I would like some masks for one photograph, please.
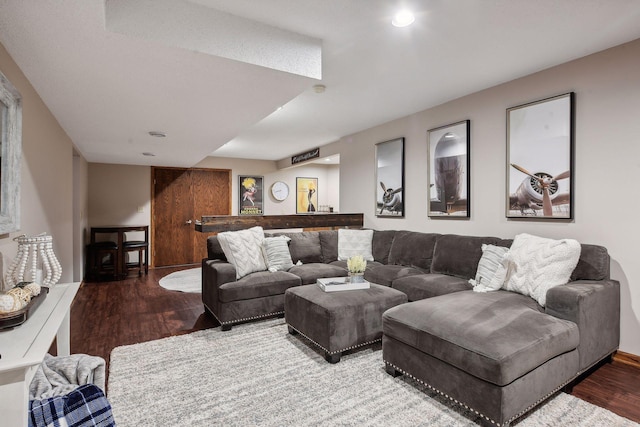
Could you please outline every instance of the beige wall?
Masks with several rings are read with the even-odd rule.
[[[640,355],[640,262],[638,214],[640,207],[636,178],[640,169],[640,45],[639,40],[458,99],[431,109],[343,138],[339,143],[341,159],[340,192],[341,205],[345,211],[364,210],[365,226],[377,229],[406,229],[430,232],[509,237],[525,232],[552,238],[575,238],[582,242],[604,245],[608,248],[612,259],[612,276],[621,282],[621,350]],[[575,177],[575,220],[570,222],[507,220],[504,213],[506,178],[505,109],[570,91],[576,92]],[[426,130],[465,119],[471,119],[471,220],[428,219],[426,215],[427,197],[427,169]],[[377,219],[374,212],[375,184],[372,179],[374,167],[374,144],[400,136],[406,137],[406,219]]]
[[[88,180],[89,194],[88,198],[89,220],[90,226],[130,225],[150,225],[150,184],[151,174],[150,167],[146,166],[117,165],[113,164],[89,163],[88,170]]]
[[[33,235],[46,232],[53,236],[54,250],[62,266],[63,274],[60,282],[68,282],[72,280],[74,255],[73,249],[72,200],[72,177],[73,171],[72,160],[73,144],[34,89],[2,45],[0,45],[0,69],[19,91],[22,97],[23,117],[21,188],[21,231],[0,236],[0,251],[3,256],[4,272],[17,253],[17,245],[12,239],[20,234]]]
[[[120,165],[96,163],[89,163],[87,168],[88,196],[88,225],[93,226],[120,225],[150,225],[151,189],[151,168],[147,166]],[[335,203],[336,208],[339,200],[338,182],[339,170],[336,166],[315,165],[311,164],[284,170],[277,170],[275,161],[270,161],[208,157],[193,167],[203,168],[232,169],[232,215],[238,215],[238,175],[257,175],[265,177],[265,213],[271,215],[295,213],[295,177],[300,176],[319,177],[319,204]],[[285,182],[290,186],[291,194],[284,202],[277,202],[270,195],[269,188],[277,179]],[[89,240],[87,235],[85,241]]]
[[[339,207],[339,188],[337,184],[336,173],[339,177],[339,170],[336,172],[336,166],[328,166],[311,163],[285,169],[278,169],[275,161],[252,160],[228,158],[207,157],[194,167],[232,169],[232,214],[237,216],[238,208],[239,188],[238,175],[256,175],[264,177],[265,196],[264,205],[264,214],[271,215],[296,214],[295,195],[296,177],[318,177],[318,205],[325,205],[334,203],[335,208]],[[272,198],[269,190],[272,184],[277,181],[283,181],[289,186],[290,194],[286,200],[279,202]]]
[[[89,240],[88,235],[89,231],[88,214],[88,162],[76,151],[74,151],[73,160],[73,251],[74,255],[73,268],[73,281],[81,281],[84,276],[85,243]]]

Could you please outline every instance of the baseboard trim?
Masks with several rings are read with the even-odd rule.
[[[640,369],[640,356],[633,354],[620,351],[615,351],[617,352],[613,355],[613,359],[617,362],[633,366]]]

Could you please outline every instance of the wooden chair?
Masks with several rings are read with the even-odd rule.
[[[87,247],[87,271],[86,278],[89,280],[98,280],[105,278],[118,279],[119,263],[119,252],[117,243],[112,241],[91,242]]]
[[[122,246],[125,269],[128,275],[129,269],[138,269],[138,276],[142,276],[142,271],[144,270],[146,276],[148,273],[148,252],[149,248],[148,229],[144,229],[144,240],[136,240],[124,241]],[[128,262],[128,253],[137,252],[137,262]]]

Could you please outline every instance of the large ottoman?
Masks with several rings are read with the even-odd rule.
[[[367,289],[348,291],[324,292],[316,284],[288,288],[285,293],[285,319],[291,334],[301,333],[325,352],[325,359],[330,363],[338,363],[343,352],[358,347],[374,343],[382,339],[382,314],[388,309],[407,302],[407,296],[403,292],[384,286],[373,284]]]

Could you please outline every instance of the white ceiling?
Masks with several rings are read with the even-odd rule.
[[[107,20],[103,0],[0,0],[0,39],[84,157],[91,162],[170,166],[192,166],[207,155],[276,160],[334,141],[343,136],[410,114],[479,90],[593,53],[640,37],[640,0],[421,0],[134,0],[109,0],[109,7],[127,7],[115,15],[120,21]],[[322,76],[270,64],[308,61],[306,56],[285,46],[302,40],[310,46],[316,41],[322,45]],[[414,11],[417,21],[408,28],[393,28],[389,21],[401,5]],[[275,34],[285,45],[279,54],[273,54],[274,45],[262,46]],[[154,130],[167,132],[167,138],[151,138],[147,133]],[[322,82],[328,89],[318,95],[311,87]],[[245,59],[252,49],[264,62]],[[155,157],[142,156],[142,152],[153,152]],[[233,34],[229,29],[248,28]]]

